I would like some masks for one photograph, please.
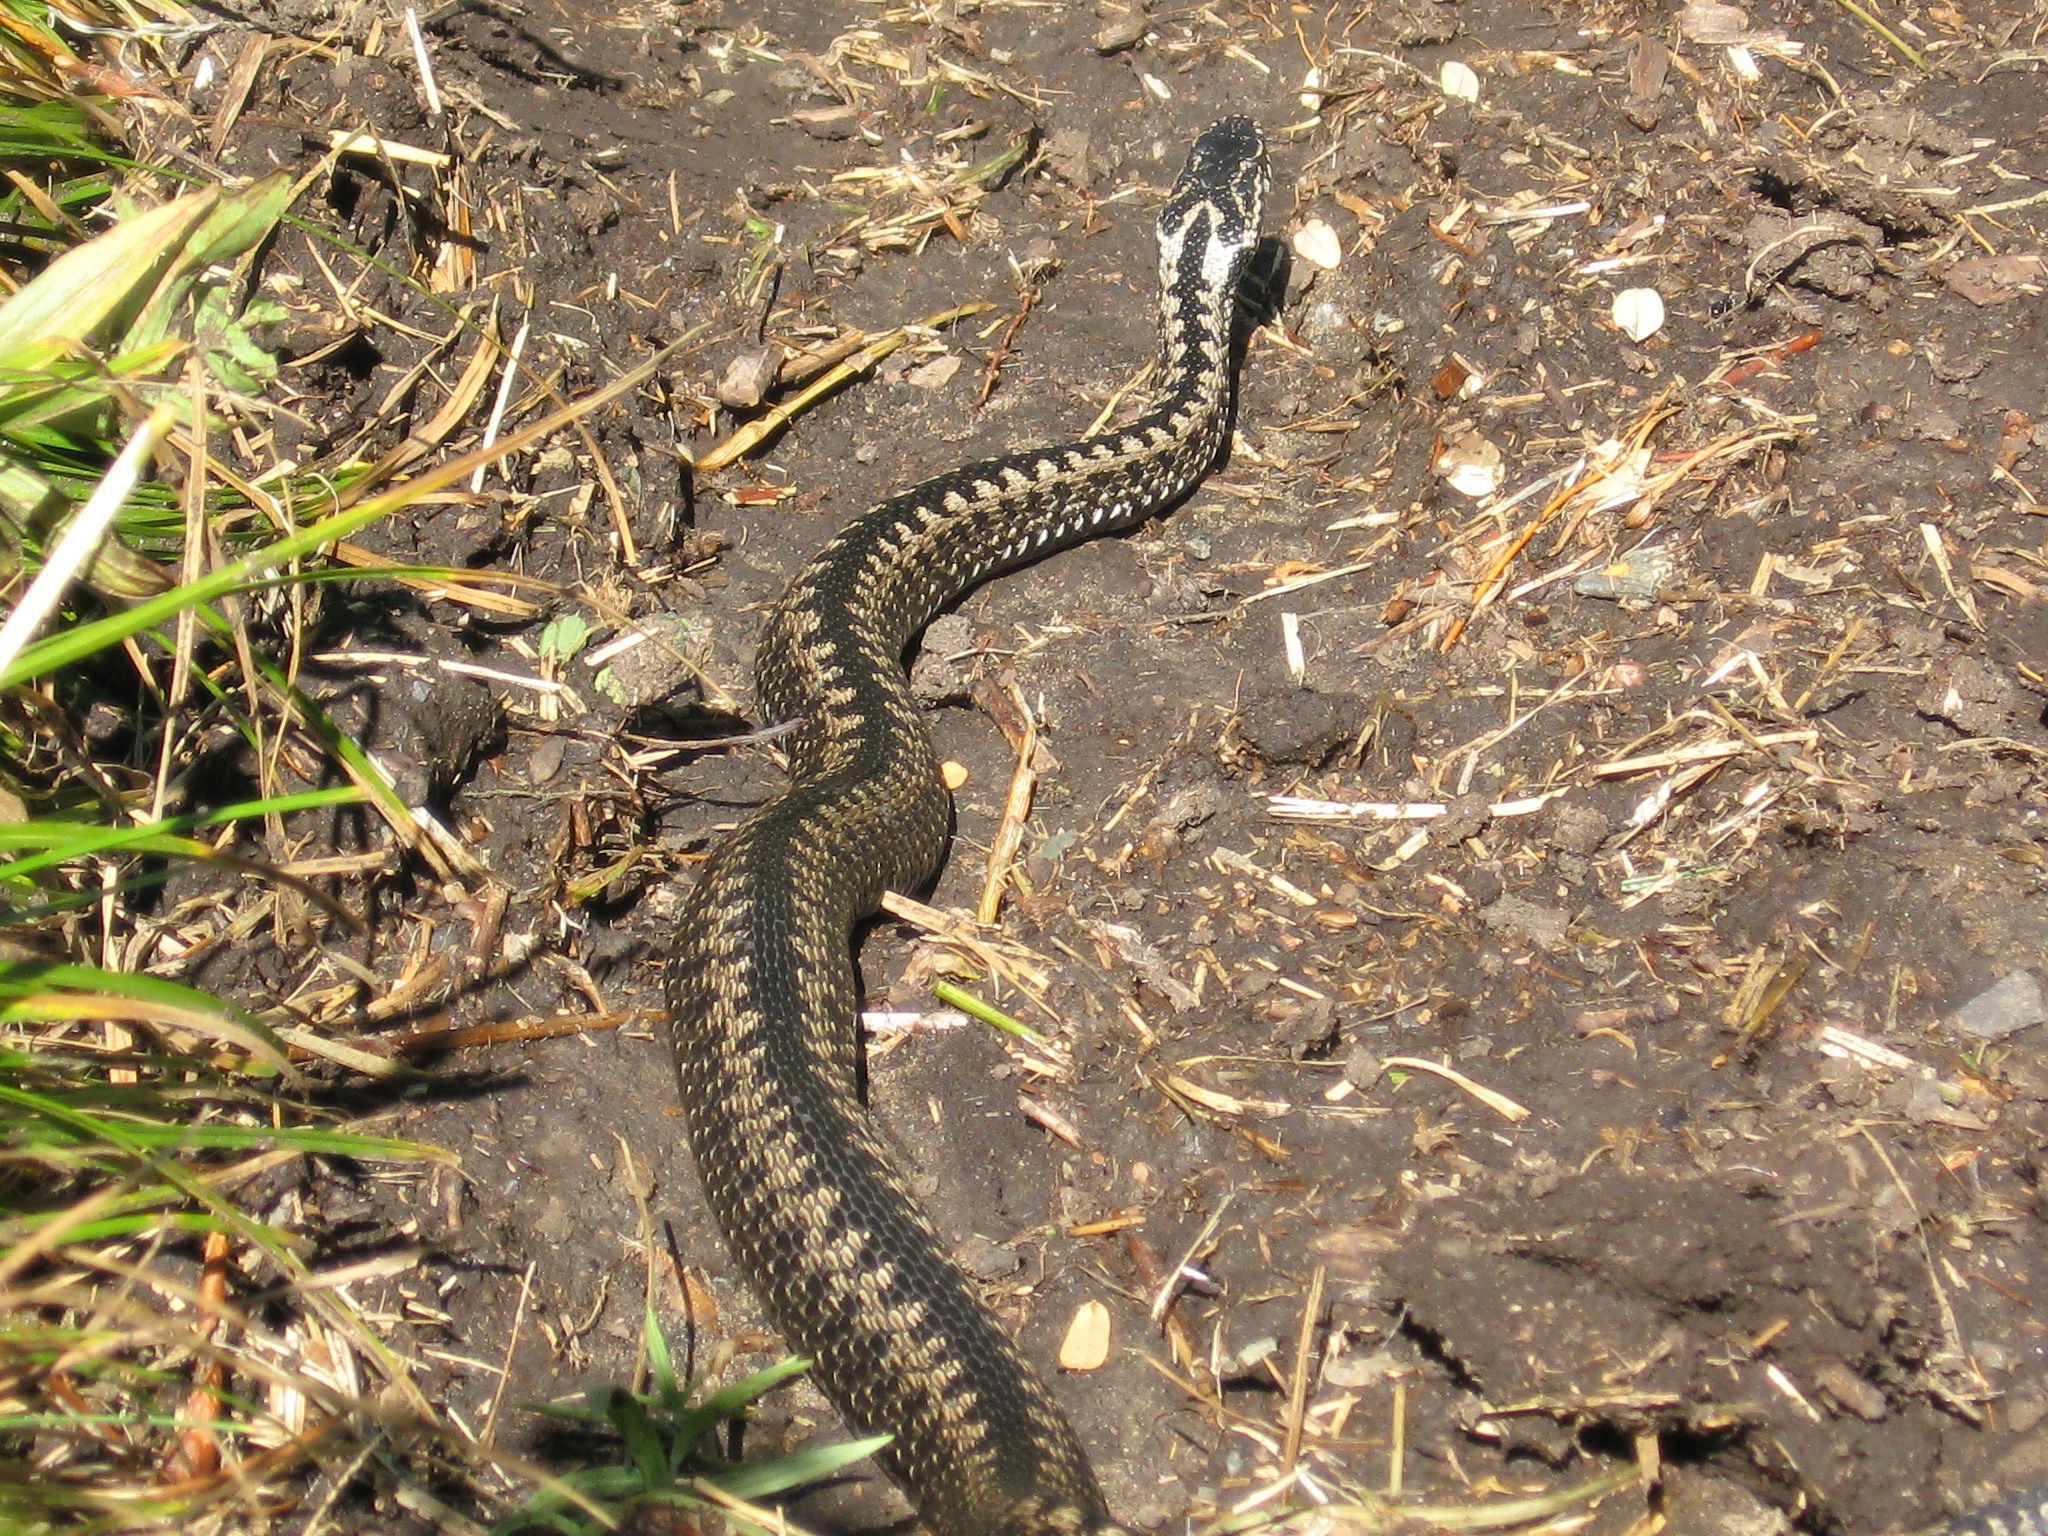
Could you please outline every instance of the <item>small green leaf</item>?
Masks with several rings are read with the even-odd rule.
[[[550,621],[542,630],[538,638],[538,645],[542,655],[559,662],[566,662],[583,650],[588,643],[592,628],[580,614],[562,614]]]

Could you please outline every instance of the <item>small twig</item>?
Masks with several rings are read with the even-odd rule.
[[[1888,1152],[1874,1136],[1867,1125],[1859,1124],[1856,1128],[1884,1165],[1914,1221],[1914,1227],[1929,1285],[1939,1310],[1945,1345],[1951,1353],[1968,1364],[1982,1383],[1983,1376],[1974,1359],[1964,1346],[1958,1321],[1946,1290],[1940,1280],[1926,1234],[1926,1217]]]
[[[487,450],[496,443],[516,382],[522,357],[530,332],[530,323],[523,320],[509,350],[490,417],[487,422],[481,447]],[[487,460],[476,466],[470,482],[471,494],[480,493],[487,472],[494,461]]]
[[[835,364],[797,394],[740,428],[705,454],[695,465],[697,474],[708,474],[726,467],[759,446],[817,400],[848,381],[863,374],[904,344],[912,329],[936,329],[994,308],[989,303],[977,303],[957,307],[883,334],[840,363]]]
[[[1501,1499],[1470,1506],[1409,1505],[1393,1510],[1368,1497],[1363,1504],[1329,1506],[1327,1511],[1342,1519],[1357,1520],[1364,1529],[1385,1529],[1390,1513],[1441,1532],[1475,1532],[1505,1530],[1564,1514],[1575,1505],[1594,1503],[1639,1482],[1638,1468],[1627,1466],[1574,1487],[1529,1497]]]
[[[498,1382],[477,1443],[486,1447],[491,1445],[503,1400],[511,1378],[514,1357],[520,1338],[530,1293],[531,1283],[537,1264],[537,1260],[529,1262],[522,1276],[521,1288]]]
[[[1398,1498],[1403,1490],[1406,1449],[1406,1383],[1396,1379],[1392,1385],[1392,1394],[1387,1493],[1388,1498]]]
[[[359,155],[387,161],[413,163],[437,169],[446,169],[454,163],[452,157],[446,154],[375,136],[365,131],[330,130],[327,137],[330,152],[335,155]],[[373,269],[365,267],[366,273]]]
[[[1291,1380],[1281,1469],[1283,1473],[1293,1474],[1298,1463],[1303,1433],[1311,1365],[1327,1275],[1326,1265],[1317,1264],[1305,1297]]]
[[[598,442],[585,421],[578,420],[576,429],[591,459],[593,469],[604,491],[619,542],[621,563],[628,567],[638,567],[640,556],[623,493]]]
[[[807,723],[808,717],[799,716],[788,720],[733,735],[673,741],[661,748],[635,757],[637,766],[648,767],[671,757],[688,753],[773,743],[795,733]]]
[[[424,92],[430,118],[439,118],[444,110],[436,82],[430,55],[421,28],[416,7],[407,6],[404,13],[404,23]]]
[[[1035,281],[1028,281],[1020,289],[1018,309],[1006,324],[1003,333],[988,358],[980,390],[974,405],[976,412],[986,406],[996,386],[1001,367],[1011,354],[1015,339],[1042,295],[1042,287]]]
[[[455,1028],[429,1028],[383,1038],[381,1043],[394,1054],[440,1052],[513,1042],[521,1042],[615,1029],[637,1024],[658,1022],[666,1017],[665,1010],[632,1009],[597,1015],[562,1015]]]
[[[218,1353],[210,1350],[195,1358],[193,1387],[187,1396],[181,1417],[185,1422],[170,1466],[180,1476],[203,1476],[218,1470],[221,1460],[219,1443],[211,1425],[218,1418],[227,1375]],[[198,1293],[203,1314],[195,1324],[202,1343],[212,1345],[226,1309],[230,1240],[225,1233],[215,1232],[206,1235]]]
[[[1792,744],[1811,746],[1818,740],[1818,733],[1810,730],[1759,733],[1746,741],[1728,740],[1697,744],[1664,752],[1617,760],[1594,766],[1588,770],[1589,776],[1598,779],[1625,776],[1684,765],[1723,760],[1754,750]]]
[[[1703,387],[1717,384],[1726,388],[1737,387],[1779,362],[1810,349],[1824,339],[1824,332],[1814,329],[1802,333],[1781,344],[1765,348],[1745,360],[1737,362],[1717,377],[1711,376],[1703,382]],[[1684,468],[1693,467],[1689,463]]]
[[[1151,1321],[1156,1325],[1163,1319],[1186,1280],[1186,1271],[1213,1236],[1235,1199],[1237,1190],[1227,1191],[1194,1240],[1186,1248],[1156,1292],[1149,1311]]]
[[[1434,802],[1342,802],[1287,795],[1275,795],[1268,798],[1269,814],[1280,820],[1350,820],[1417,821],[1434,819],[1449,814],[1449,804]],[[1541,810],[1552,801],[1569,793],[1569,789],[1557,789],[1514,800],[1490,803],[1487,814],[1496,819],[1531,815]]]
[[[1083,435],[1085,437],[1092,437],[1102,432],[1126,396],[1150,381],[1157,369],[1157,362],[1148,363],[1129,381],[1114,392]]]
[[[1011,697],[1023,719],[1024,727],[1001,818],[987,856],[985,877],[977,912],[977,921],[990,925],[1000,917],[1003,893],[1020,849],[1032,806],[1038,776],[1034,764],[1038,746],[1038,723],[1014,682],[1010,686]]]
[[[1064,1143],[1079,1151],[1084,1145],[1078,1131],[1067,1117],[1030,1095],[1020,1093],[1018,1099],[1020,1112]]]

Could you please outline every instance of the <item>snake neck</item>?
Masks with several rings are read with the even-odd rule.
[[[1234,413],[1234,378],[1229,349],[1238,270],[1221,287],[1197,282],[1188,272],[1161,287],[1161,401],[1127,426],[1055,448],[1010,454],[968,465],[884,502],[846,527],[801,571],[770,615],[757,654],[757,691],[765,713],[773,720],[805,719],[791,747],[792,771],[835,776],[872,766],[875,736],[916,713],[902,675],[903,651],[936,615],[994,575],[1090,538],[1134,525],[1182,498],[1218,461]],[[845,707],[856,700],[883,701],[887,709]]]

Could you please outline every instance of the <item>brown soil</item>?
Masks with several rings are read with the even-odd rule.
[[[1991,8],[1887,7],[1924,73],[1840,6],[1764,5],[1750,82],[1706,15],[1467,4],[1163,6],[1135,48],[1095,47],[1116,16],[1052,4],[681,3],[619,11],[478,3],[440,8],[426,30],[447,114],[430,118],[399,30],[284,0],[262,20],[280,39],[220,159],[234,173],[301,157],[306,135],[354,126],[454,155],[450,170],[356,162],[328,187],[332,223],[400,269],[466,204],[476,236],[446,300],[527,336],[526,373],[571,395],[690,335],[659,383],[458,500],[364,541],[404,560],[520,571],[570,588],[524,619],[383,585],[353,594],[321,652],[401,652],[567,682],[565,694],[386,662],[319,664],[355,729],[457,830],[491,878],[384,880],[378,929],[353,960],[415,993],[370,1031],[606,1014],[625,1027],[441,1055],[385,1126],[461,1152],[461,1181],[308,1180],[299,1198],[336,1257],[405,1234],[431,1247],[372,1307],[460,1423],[481,1431],[516,1327],[496,1436],[544,1460],[558,1451],[520,1404],[631,1377],[645,1296],[699,1365],[777,1355],[701,1211],[649,1010],[691,865],[778,777],[769,749],[670,750],[744,729],[757,614],[812,548],[875,498],[979,455],[1072,437],[1124,391],[1151,352],[1152,211],[1194,132],[1228,111],[1267,125],[1277,170],[1273,231],[1327,223],[1343,255],[1333,271],[1296,258],[1278,322],[1251,345],[1231,462],[1171,516],[995,583],[936,626],[922,670],[941,753],[965,766],[954,855],[929,902],[972,910],[1014,765],[1018,700],[1051,750],[1001,933],[1037,957],[1043,988],[976,984],[1057,1036],[1071,1071],[1041,1078],[980,1026],[900,1030],[869,1045],[870,1100],[993,1300],[1048,1369],[1080,1304],[1108,1304],[1109,1363],[1056,1384],[1124,1519],[1176,1531],[1272,1482],[1298,1370],[1306,1376],[1305,1467],[1322,1488],[1386,1489],[1397,1430],[1403,1491],[1440,1504],[1565,1485],[1661,1444],[1670,1530],[1897,1532],[2048,1475],[2048,1273],[2039,1180],[2048,1116],[2039,987],[2048,977],[2048,457],[2042,20]],[[345,256],[330,281],[285,243],[297,400],[281,454],[383,453],[433,415],[470,353],[444,307]],[[717,402],[730,363],[977,303],[989,311],[895,353],[739,467],[687,472],[745,416]],[[892,919],[860,951],[875,1008],[920,1013],[949,950]],[[601,647],[630,619],[674,622],[605,677],[540,654],[546,619],[581,614]],[[208,985],[293,994],[306,964],[258,936],[199,974]],[[840,1432],[801,1385],[769,1401],[748,1453]],[[1277,820],[1271,796],[1449,806],[1436,820]],[[796,1506],[814,1530],[856,1529],[898,1508],[871,1478]],[[1498,454],[1505,496],[1558,469],[1568,478],[1491,512],[1432,470]],[[1228,1199],[1163,1339],[1149,1298]],[[982,194],[946,177],[1033,135],[1036,158]],[[1624,288],[1657,289],[1668,318],[1638,345],[1609,316]],[[1621,602],[1583,589],[1647,538],[1649,575]],[[1477,69],[1476,106],[1435,88],[1450,60]],[[1057,258],[1021,325],[1019,266]],[[1581,454],[1613,478],[1558,507]],[[1633,1489],[1588,1528],[1619,1533],[1643,1512]],[[1388,1056],[1448,1066],[1511,1107]]]

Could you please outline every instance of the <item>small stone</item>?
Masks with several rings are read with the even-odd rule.
[[[717,395],[721,404],[733,409],[752,409],[760,404],[774,384],[784,360],[783,348],[771,343],[765,346],[743,352],[729,362],[717,388]]]
[[[711,626],[706,618],[683,614],[651,613],[636,620],[616,637],[578,656],[578,664],[594,669],[589,678],[597,691],[629,710],[644,710],[659,706],[691,705],[702,697],[696,668],[710,652]]]
[[[2038,1386],[2028,1386],[2015,1391],[2004,1401],[2006,1427],[2011,1434],[2023,1435],[2029,1432],[2048,1415],[2048,1391]]]
[[[1831,1359],[1815,1373],[1815,1382],[1821,1390],[1843,1409],[1868,1422],[1880,1422],[1887,1415],[1888,1403],[1882,1390],[1857,1374],[1844,1362]]]
[[[1099,1369],[1110,1358],[1111,1320],[1107,1307],[1101,1302],[1091,1300],[1082,1304],[1076,1311],[1059,1350],[1058,1359],[1062,1370],[1082,1372]]]
[[[1023,1264],[1022,1256],[1015,1251],[979,1234],[971,1234],[955,1247],[954,1257],[969,1274],[983,1281],[1000,1280],[1016,1272]]]
[[[913,694],[926,708],[969,702],[974,674],[979,661],[972,622],[962,615],[949,614],[938,617],[927,629],[920,649],[911,667],[910,679]]]
[[[1333,271],[1340,265],[1343,253],[1341,240],[1336,231],[1328,222],[1319,218],[1312,218],[1293,234],[1292,244],[1296,254],[1312,265],[1325,271]]]
[[[343,729],[356,733],[390,775],[397,793],[409,807],[434,804],[467,778],[476,763],[502,745],[505,730],[502,704],[487,688],[467,678],[434,671],[394,678],[390,685],[371,694],[355,691],[328,704]]]
[[[1677,581],[1678,557],[1667,544],[1643,545],[1613,562],[1581,575],[1574,581],[1573,592],[1582,596],[1626,603],[1649,603]]]
[[[564,760],[567,746],[566,738],[550,736],[542,739],[528,758],[527,771],[529,782],[536,786],[545,785],[559,772]]]
[[[1244,744],[1269,765],[1320,766],[1357,739],[1369,715],[1369,702],[1355,695],[1327,694],[1291,688],[1287,692],[1254,697],[1246,701],[1236,729]]]
[[[2039,978],[2030,969],[2013,971],[1963,1005],[1956,1013],[1957,1024],[1963,1033],[1977,1039],[1998,1040],[2048,1019],[2048,1007]]]
[[[1404,1374],[1404,1366],[1389,1350],[1381,1349],[1370,1353],[1334,1355],[1326,1358],[1322,1373],[1323,1381],[1329,1386],[1342,1389],[1368,1388],[1385,1382]]]
[[[1549,839],[1552,846],[1562,852],[1587,857],[1597,852],[1609,835],[1609,826],[1605,816],[1590,805],[1568,803],[1559,806],[1554,813]]]
[[[1977,657],[1963,656],[1933,668],[1914,706],[1921,714],[1939,720],[1972,737],[2004,736],[2033,742],[2048,738],[2042,727],[2042,699],[2022,687],[2005,669]]]
[[[793,120],[805,133],[816,139],[827,141],[849,140],[858,131],[860,108],[850,105],[838,105],[830,107],[800,110],[791,114]]]
[[[1075,124],[1054,128],[1044,139],[1043,151],[1049,169],[1076,189],[1084,191],[1091,187],[1106,169],[1096,149],[1091,131]]]
[[[904,373],[904,382],[915,387],[931,391],[942,389],[958,372],[962,365],[962,358],[957,353],[947,353],[910,368]]]
[[[1487,927],[1506,936],[1549,951],[1557,951],[1565,946],[1569,916],[1561,909],[1544,907],[1523,897],[1509,893],[1482,910],[1481,917]]]
[[[1344,1065],[1343,1074],[1346,1081],[1356,1088],[1369,1089],[1375,1084],[1383,1073],[1381,1052],[1371,1044],[1362,1042],[1354,1046]]]
[[[1492,822],[1491,798],[1482,792],[1474,792],[1454,799],[1449,803],[1443,816],[1428,825],[1432,841],[1445,846],[1450,846],[1479,835]]]
[[[1093,47],[1098,55],[1109,56],[1133,47],[1143,40],[1151,24],[1142,0],[1111,0],[1097,8],[1104,19],[1093,40]]]
[[[1786,1536],[1792,1527],[1784,1514],[1738,1483],[1707,1475],[1683,1463],[1665,1467],[1665,1494],[1673,1528],[1702,1536]]]

